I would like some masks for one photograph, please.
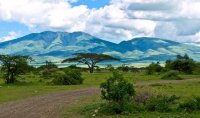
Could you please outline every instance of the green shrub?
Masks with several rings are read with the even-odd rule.
[[[186,102],[180,104],[178,109],[183,110],[187,112],[190,112],[196,110],[200,110],[200,97],[195,97],[194,99],[186,101]]]
[[[154,62],[152,63],[147,67],[146,68],[146,74],[151,75],[155,73],[160,73],[161,72],[163,68],[160,64],[159,62],[155,63]]]
[[[73,78],[71,82],[71,84],[82,84],[84,79],[81,77],[82,75],[80,70],[69,70],[65,72],[66,74],[72,78]]]
[[[137,109],[136,108],[133,103],[134,102],[125,102],[122,104],[120,104],[116,102],[108,102],[107,104],[103,104],[101,107],[100,112],[106,114],[112,114],[110,115],[117,114],[128,114],[133,112]]]
[[[175,71],[170,71],[166,73],[161,77],[161,79],[166,80],[182,80],[182,78],[177,75],[179,74]]]
[[[182,102],[179,106],[179,109],[189,112],[193,111],[197,109],[196,106],[195,101],[193,100],[189,100],[191,101],[187,101],[183,103]]]
[[[100,88],[101,88],[102,99],[107,100],[108,102],[108,106],[112,112],[113,113],[119,114],[127,112],[131,112],[133,108],[134,104],[132,102],[132,98],[135,94],[135,91],[132,84],[128,83],[123,77],[122,75],[116,72],[114,72],[112,77],[110,77],[107,81],[107,82],[101,84]]]
[[[195,69],[196,71],[196,66],[197,66],[196,62],[186,54],[185,55],[181,56],[183,55],[177,55],[177,56],[176,60],[167,60],[166,63],[165,68],[168,70],[177,70],[177,71],[189,74],[192,74]]]
[[[56,68],[52,68],[54,69],[45,69],[41,71],[41,77],[45,79],[48,79],[52,78],[53,74],[57,72],[59,70]]]
[[[174,95],[169,97],[164,95],[159,95],[155,97],[154,97],[147,102],[145,106],[145,109],[148,111],[155,112],[153,111],[162,112],[168,112],[172,110],[172,105],[176,102],[174,101],[180,98]]]
[[[83,78],[81,76],[81,72],[76,70],[70,70],[72,71],[62,72],[64,71],[59,71],[53,74],[53,78],[54,78],[52,81],[53,84],[58,85],[75,85],[82,84],[83,82]]]
[[[69,78],[69,76],[68,76],[62,71],[58,71],[54,73],[53,73],[52,77],[54,78],[52,81],[53,84],[58,85],[66,85],[65,80]]]
[[[196,105],[197,105],[197,109],[200,110],[200,97],[195,97]]]

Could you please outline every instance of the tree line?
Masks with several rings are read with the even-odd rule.
[[[13,83],[16,81],[16,77],[21,74],[25,73],[33,67],[29,65],[29,62],[34,61],[30,56],[11,55],[0,55],[1,69],[1,70],[3,73],[3,77],[5,81],[5,83],[10,84],[8,83]],[[93,73],[97,63],[108,60],[120,60],[118,59],[108,55],[103,54],[87,53],[77,53],[73,55],[76,57],[66,59],[62,61],[62,63],[69,62],[76,62],[80,63],[85,64],[87,65],[90,72],[91,73]],[[40,68],[45,67],[45,69],[50,69],[55,67],[57,65],[52,64],[52,63],[47,61],[45,66],[40,67]],[[46,74],[47,77],[49,73],[50,75],[50,70],[48,70]]]
[[[167,72],[171,70],[184,73],[191,74],[199,67],[200,67],[200,64],[196,62],[192,59],[186,54],[182,56],[178,54],[175,60],[168,60],[166,61],[164,66],[160,66],[162,65],[158,62],[156,63],[151,63],[150,65],[145,68],[138,68],[131,66],[130,66],[123,64],[123,65],[116,68],[118,70],[120,70],[126,72],[130,71],[133,72],[145,71],[147,74],[151,74],[163,72]],[[16,81],[16,77],[19,75],[23,74],[33,69],[34,69],[34,67],[29,65],[30,62],[34,61],[30,56],[10,55],[0,55],[1,70],[3,73],[3,77],[5,81],[5,83],[10,84],[8,83],[13,83]],[[87,65],[88,69],[90,73],[93,73],[95,69],[100,70],[97,65],[97,63],[99,63],[103,61],[111,60],[120,61],[120,59],[107,55],[103,54],[87,53],[76,53],[73,58],[68,58],[63,60],[62,63],[71,62],[75,62]],[[56,65],[50,62],[46,61],[44,65],[39,67],[38,69],[43,70],[42,74],[44,78],[46,78],[50,77],[57,67]],[[107,65],[106,69],[110,71],[114,71],[116,69],[110,64],[108,65]],[[73,65],[68,68],[75,69],[80,68]]]
[[[155,63],[151,63],[147,68],[146,66],[146,70],[147,74],[152,74],[156,73],[165,72],[172,70],[176,71],[180,73],[192,74],[192,73],[199,68],[197,68],[199,64],[200,63],[196,62],[186,54],[185,55],[181,56],[183,55],[177,55],[177,56],[175,60],[166,60],[164,67],[160,65],[160,63],[159,62]]]

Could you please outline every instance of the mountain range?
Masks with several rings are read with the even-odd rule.
[[[116,64],[127,63],[148,63],[158,61],[163,62],[168,59],[175,59],[178,54],[187,54],[195,60],[200,62],[200,47],[198,46],[190,45],[177,42],[170,40],[163,39],[157,38],[145,37],[135,38],[127,41],[123,41],[119,43],[115,43],[104,40],[83,32],[75,32],[71,33],[63,32],[58,32],[47,31],[39,33],[34,33],[27,35],[23,37],[0,43],[0,54],[19,55],[30,55],[35,59],[35,63],[41,63],[47,60],[55,62],[59,62],[65,58],[71,57],[75,53],[101,53],[110,55],[121,59],[121,62],[112,62]]]

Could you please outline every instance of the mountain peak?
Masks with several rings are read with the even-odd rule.
[[[188,45],[184,45],[180,43],[169,40],[159,38],[147,37],[134,38],[134,39],[126,41],[122,41],[122,42],[118,44],[103,40],[95,37],[87,33],[81,32],[74,32],[70,33],[66,32],[61,32],[46,31],[39,33],[33,33],[17,39],[10,41],[0,43],[0,54],[14,54],[29,55],[34,57],[40,61],[44,61],[50,58],[53,59],[61,59],[69,57],[73,54],[82,52],[91,53],[101,53],[110,55],[115,57],[120,58],[126,62],[143,61],[148,60],[155,61],[162,61],[167,59],[171,59],[178,54],[182,54],[186,53],[190,55],[193,59],[199,60],[200,47],[197,47]]]

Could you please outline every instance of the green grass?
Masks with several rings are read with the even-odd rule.
[[[180,96],[182,96],[184,98],[191,98],[193,96],[200,96],[200,82],[188,82],[190,83],[174,84],[169,84],[158,86],[150,86],[149,88],[149,86],[142,88],[138,88],[141,89],[151,89],[155,91],[157,91],[161,93],[168,94],[174,94]]]
[[[170,84],[155,86],[138,87],[137,86],[136,91],[145,90],[147,89],[157,93],[159,94],[172,95],[174,94],[181,97],[182,98],[178,101],[181,102],[190,99],[195,96],[200,96],[200,83],[198,82],[199,83],[189,82],[191,83],[174,84]],[[73,103],[71,107],[66,110],[64,114],[64,117],[74,117],[76,116],[88,118],[92,117],[92,116],[94,109],[98,108],[100,104],[104,103],[103,99],[102,101],[99,94],[98,96],[93,96],[86,99],[81,100],[81,102]],[[102,114],[98,114],[97,117],[98,118],[102,117],[111,118],[148,118],[146,117],[153,118],[199,118],[200,116],[200,111],[191,112],[191,113],[173,111],[171,112],[166,113],[152,112],[137,112],[132,114],[126,115],[116,115],[106,116]]]
[[[40,82],[40,78],[36,76],[34,77],[35,76],[26,75],[28,76],[23,76],[24,79],[17,79],[21,81],[14,84],[4,84],[3,80],[1,78],[0,85],[0,104],[3,103],[7,102],[14,101],[27,98],[29,97],[43,95],[53,93],[55,93],[68,90],[73,90],[83,88],[90,87],[90,85],[84,85],[86,84],[80,85],[76,85],[64,86],[58,85],[60,86],[53,85],[49,85],[46,83],[50,80],[42,80],[42,82]]]
[[[113,74],[110,72],[100,72],[91,74],[89,73],[83,72],[85,73],[82,73],[83,78],[85,79],[83,84],[82,85],[68,86],[57,86],[45,84],[50,80],[46,80],[42,79],[38,76],[33,74],[29,74],[25,76],[20,77],[18,80],[22,81],[14,84],[10,84],[8,85],[4,84],[3,79],[0,79],[0,104],[3,103],[11,101],[14,101],[30,97],[34,96],[43,95],[51,93],[54,93],[67,90],[71,90],[90,87],[96,86],[98,87],[101,83],[106,81],[106,79],[110,77]],[[146,81],[159,81],[162,75],[146,75],[145,73],[141,72],[140,73],[124,72],[123,74],[125,78],[126,79],[132,83]],[[181,75],[181,77],[189,79],[190,78],[200,78],[200,75]],[[42,82],[38,82],[41,80],[42,80]]]
[[[45,80],[36,75],[32,74],[30,74],[23,76],[17,79],[21,81],[14,84],[5,85],[3,79],[0,79],[0,104],[8,102],[13,101],[19,100],[35,96],[43,95],[47,94],[60,92],[62,91],[79,89],[83,88],[94,87],[94,86],[98,87],[101,83],[106,81],[112,74],[111,72],[100,72],[91,74],[86,72],[82,73],[82,75],[85,80],[83,84],[81,85],[59,86],[50,85],[46,84],[51,80]],[[198,96],[200,92],[200,82],[194,83],[171,84],[163,85],[156,85],[152,86],[140,87],[136,88],[137,91],[145,89],[151,90],[160,93],[168,94],[170,95],[175,94],[179,96],[182,96],[182,100],[190,99],[194,96]],[[102,101],[99,96],[91,96],[93,97],[86,98],[82,98],[81,102],[73,103],[71,108],[66,110],[64,113],[66,118],[69,117],[91,117],[91,113],[81,113],[81,110],[86,106],[96,103],[102,103]],[[174,112],[168,113],[152,113],[146,112],[144,113],[139,113],[131,114],[127,116],[100,116],[103,117],[130,118],[134,117],[139,118],[144,118],[148,117],[155,118],[161,117],[159,118],[191,118],[198,118],[200,113],[200,112],[194,112],[190,114],[184,113],[178,113]],[[140,82],[153,81],[159,81],[163,74],[147,75],[143,72],[137,73],[127,72],[123,72],[125,79],[132,83]],[[200,78],[200,75],[187,75],[182,74],[180,75],[183,79]]]

